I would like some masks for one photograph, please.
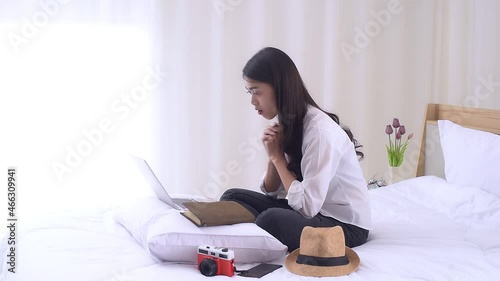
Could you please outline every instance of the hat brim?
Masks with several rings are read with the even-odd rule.
[[[291,272],[298,275],[307,276],[321,277],[338,276],[347,275],[355,271],[359,267],[360,263],[359,257],[356,252],[348,247],[347,246],[345,250],[349,263],[345,265],[335,266],[319,266],[300,264],[296,263],[299,253],[299,249],[295,250],[286,257],[285,264],[286,268]]]

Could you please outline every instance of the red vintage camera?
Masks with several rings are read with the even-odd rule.
[[[234,252],[226,248],[220,247],[215,247],[207,245],[203,245],[198,247],[198,268],[203,275],[207,276],[224,275],[229,277],[233,276],[235,271],[234,264]]]

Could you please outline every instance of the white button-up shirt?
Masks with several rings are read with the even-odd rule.
[[[326,114],[313,106],[308,105],[303,124],[303,135],[301,169],[304,181],[293,181],[287,193],[282,184],[276,192],[266,192],[264,185],[264,175],[261,179],[260,186],[261,190],[269,196],[281,199],[287,198],[290,206],[307,218],[311,218],[320,213],[325,216],[332,217],[340,221],[366,229],[371,229],[371,215],[367,187],[353,144],[343,129]]]

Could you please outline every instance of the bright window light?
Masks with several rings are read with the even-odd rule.
[[[148,34],[137,27],[82,24],[48,24],[16,53],[7,35],[19,28],[11,25],[0,25],[0,32],[4,39],[0,43],[0,115],[2,134],[0,141],[2,172],[7,175],[7,167],[14,166],[18,168],[18,213],[28,214],[65,207],[106,205],[121,199],[138,195],[137,184],[142,180],[127,157],[130,151],[141,154],[149,154],[152,94],[161,82],[155,73],[155,66],[152,62]],[[0,202],[6,202],[6,191],[0,193]]]

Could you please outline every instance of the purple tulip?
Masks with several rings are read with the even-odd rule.
[[[391,125],[387,125],[386,128],[385,132],[387,133],[385,134],[391,135],[393,133],[393,129],[392,129]]]
[[[396,133],[396,139],[399,140],[401,139],[401,135],[399,131]]]
[[[408,136],[408,140],[409,140],[413,137],[413,133],[412,133]]]
[[[401,135],[401,136],[405,134],[406,133],[405,126],[403,125],[401,125],[399,129],[400,130],[398,130]]]
[[[400,126],[399,120],[398,118],[394,118],[393,121],[392,127],[393,126],[395,128],[401,127]]]

